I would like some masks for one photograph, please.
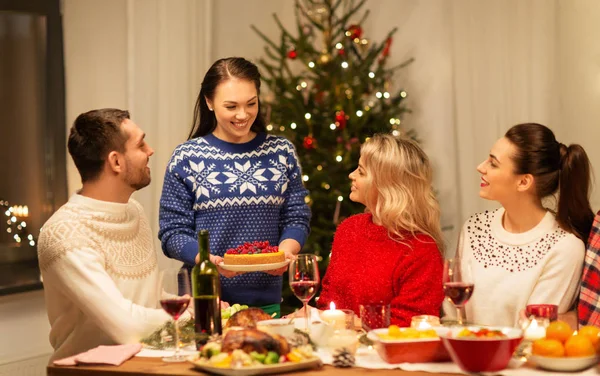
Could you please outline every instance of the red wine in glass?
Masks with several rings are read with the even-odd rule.
[[[452,259],[446,259],[444,263],[443,280],[443,286],[446,298],[452,302],[456,309],[458,325],[463,325],[463,321],[461,309],[468,301],[472,296],[474,289],[474,281],[472,277],[472,269],[470,260],[462,260],[459,258],[454,258]]]
[[[297,298],[303,302],[308,301],[316,294],[318,286],[318,282],[312,281],[296,281],[291,283],[290,284],[291,288],[294,294]]]
[[[305,314],[305,330],[308,334],[308,323],[309,313],[307,310],[307,303],[316,293],[320,279],[317,256],[310,254],[301,254],[289,264],[289,283],[290,287],[298,299],[302,301]]]
[[[175,336],[174,341],[175,351],[172,356],[163,357],[163,361],[168,362],[182,362],[186,360],[184,356],[180,355],[179,329],[178,320],[190,304],[190,282],[188,270],[185,267],[180,269],[167,269],[164,273],[163,283],[165,284],[163,287],[165,291],[168,291],[168,287],[173,284],[178,287],[178,293],[184,296],[179,296],[175,295],[169,298],[160,300],[160,303],[164,311],[174,318]]]
[[[176,320],[178,320],[180,316],[184,313],[190,303],[190,299],[164,299],[159,301],[163,309]]]
[[[444,288],[445,296],[450,299],[455,306],[462,306],[467,303],[472,294],[474,289],[474,283],[452,282],[448,282],[444,284]]]

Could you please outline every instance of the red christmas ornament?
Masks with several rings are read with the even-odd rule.
[[[319,104],[323,104],[324,100],[325,92],[321,91],[319,91],[315,94],[314,98],[315,102]]]
[[[343,56],[345,55],[345,51],[343,48],[338,50],[338,55]]]
[[[392,39],[390,36],[388,39],[387,37],[384,48],[381,54],[382,58],[384,58],[388,57],[390,53],[390,49],[392,41]]]
[[[352,39],[353,40],[362,36],[362,31],[363,33],[362,27],[358,25],[350,25],[347,30],[346,35]]]
[[[309,135],[310,136],[306,136],[303,141],[303,147],[308,150],[310,150],[315,149],[316,145],[316,139],[313,137]]]
[[[288,58],[293,60],[297,58],[297,53],[295,49],[290,50],[287,54]]]
[[[342,110],[336,112],[335,119],[336,120],[335,122],[337,126],[338,129],[343,130],[346,126],[347,122],[347,118],[345,112]]]

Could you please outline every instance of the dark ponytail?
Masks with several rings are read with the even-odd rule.
[[[199,94],[196,101],[192,127],[188,139],[204,136],[213,132],[217,124],[214,112],[210,111],[206,102],[206,98],[213,100],[217,89],[218,85],[233,77],[254,82],[258,95],[260,94],[261,78],[260,74],[256,65],[243,58],[235,57],[231,57],[218,60],[209,68],[203,80]],[[265,123],[260,113],[260,100],[258,101],[259,111],[257,116],[251,127],[252,131],[258,133],[266,131]]]
[[[563,144],[560,144],[561,163],[559,185],[560,191],[558,201],[557,220],[563,228],[575,234],[586,243],[589,235],[594,217],[589,201],[589,194],[591,183],[591,179],[590,162],[584,148],[577,144],[572,144],[567,147]]]
[[[532,123],[515,125],[504,136],[517,148],[513,159],[516,174],[530,174],[534,176],[538,198],[543,198],[559,192],[556,219],[562,229],[574,234],[586,244],[594,217],[589,201],[589,196],[591,181],[591,169],[589,160],[585,151],[580,145],[573,144],[568,147],[558,142],[550,129],[540,124]]]

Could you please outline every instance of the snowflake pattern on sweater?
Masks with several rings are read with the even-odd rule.
[[[285,239],[291,238],[303,245],[309,232],[310,211],[305,201],[308,191],[303,187],[301,171],[293,145],[286,138],[260,133],[252,140],[241,144],[228,143],[217,138],[212,134],[187,141],[176,148],[167,167],[160,204],[159,222],[160,226],[159,235],[164,253],[168,256],[182,261],[190,268],[198,251],[196,234],[199,229],[209,229],[211,253],[222,257],[228,248],[234,248],[246,242],[267,240],[272,244],[278,244]],[[254,305],[274,304],[281,302],[282,277],[256,272],[241,275],[230,279],[221,277],[222,299],[227,302]]]

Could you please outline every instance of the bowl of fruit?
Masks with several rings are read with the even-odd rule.
[[[584,326],[580,328],[578,332],[574,332],[568,323],[559,320],[550,323],[546,330],[546,336],[533,342],[531,350],[532,354],[529,360],[540,368],[555,371],[570,372],[583,370],[590,367],[598,362],[597,352],[599,344],[600,328],[593,326]]]
[[[513,353],[523,338],[523,333],[521,329],[506,327],[493,327],[470,326],[464,327],[447,328],[440,336],[453,361],[463,370],[467,372],[493,372],[502,370],[506,368],[511,358]]]
[[[376,329],[370,331],[366,337],[374,343],[374,347],[382,359],[387,363],[394,364],[407,362],[414,363],[439,362],[448,360],[449,356],[439,337],[440,333],[448,330],[447,328],[437,327],[430,329],[400,328],[396,325],[392,325],[388,328]]]

